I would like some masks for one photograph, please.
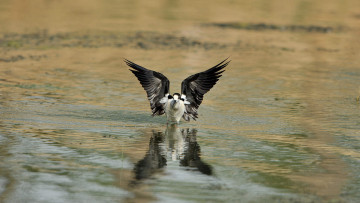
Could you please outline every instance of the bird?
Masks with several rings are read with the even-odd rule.
[[[144,89],[146,91],[152,112],[152,116],[158,116],[166,114],[168,124],[169,123],[179,123],[182,117],[185,121],[189,121],[193,118],[194,122],[198,117],[198,109],[203,100],[204,96],[217,82],[225,70],[223,69],[232,61],[227,58],[218,64],[204,71],[192,75],[183,80],[181,84],[181,94],[179,93],[170,94],[170,82],[167,77],[160,73],[146,68],[124,58],[124,62],[132,69],[129,69],[137,78]]]

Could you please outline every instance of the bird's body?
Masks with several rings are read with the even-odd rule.
[[[179,95],[174,95],[172,99],[168,99],[165,104],[165,112],[167,119],[168,122],[175,122],[179,123],[179,122],[184,114],[185,110],[185,106],[184,101],[180,100],[180,98],[176,97]],[[178,99],[175,99],[176,98]]]
[[[131,67],[130,71],[137,77],[147,94],[151,109],[152,109],[152,116],[166,114],[167,120],[169,122],[179,122],[182,118],[189,122],[191,117],[194,121],[198,116],[197,110],[203,99],[204,94],[208,92],[216,83],[222,75],[220,74],[225,71],[221,69],[226,67],[230,61],[225,62],[227,59],[207,70],[190,76],[183,81],[181,85],[181,94],[177,93],[170,95],[169,89],[170,83],[168,79],[162,74],[145,68],[125,59],[126,64]]]

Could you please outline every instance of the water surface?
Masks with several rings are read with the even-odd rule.
[[[355,100],[360,94],[360,82],[359,3],[355,1],[295,1],[284,5],[283,1],[220,2],[160,1],[145,2],[141,1],[59,1],[38,0],[29,2],[11,1],[0,2],[0,202],[264,202],[358,202],[360,186],[360,132],[359,102]],[[231,61],[218,84],[207,94],[199,110],[199,120],[177,125],[167,125],[165,117],[152,117],[145,92],[123,62],[123,57],[162,73],[171,80],[171,92],[179,92],[181,81],[190,75],[210,68],[229,56]]]

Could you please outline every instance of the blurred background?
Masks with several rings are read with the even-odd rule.
[[[293,0],[214,1],[161,0],[147,1],[105,0],[1,0],[0,5],[0,202],[264,202],[360,202],[360,104],[356,99],[360,94],[360,0]],[[165,75],[171,80],[170,92],[180,92],[181,81],[190,75],[210,68],[229,56],[231,61],[218,84],[207,94],[199,110],[199,120],[183,123],[177,126],[167,126],[165,116],[152,118],[145,91],[123,62],[124,58]]]

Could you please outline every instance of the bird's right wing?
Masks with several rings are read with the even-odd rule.
[[[168,79],[162,74],[158,72],[147,69],[130,61],[124,58],[124,62],[133,69],[129,69],[138,79],[146,92],[152,111],[152,115],[161,115],[165,113],[165,102],[161,100],[168,94],[169,94],[169,89],[170,83]]]
[[[221,74],[226,70],[221,70],[228,65],[230,61],[226,62],[227,58],[221,62],[215,66],[205,71],[192,75],[187,78],[182,82],[181,89],[182,97],[186,96],[184,103],[185,103],[185,112],[183,117],[187,122],[191,118],[195,120],[198,116],[197,110],[202,102],[204,94],[208,92],[216,83],[222,75]]]

